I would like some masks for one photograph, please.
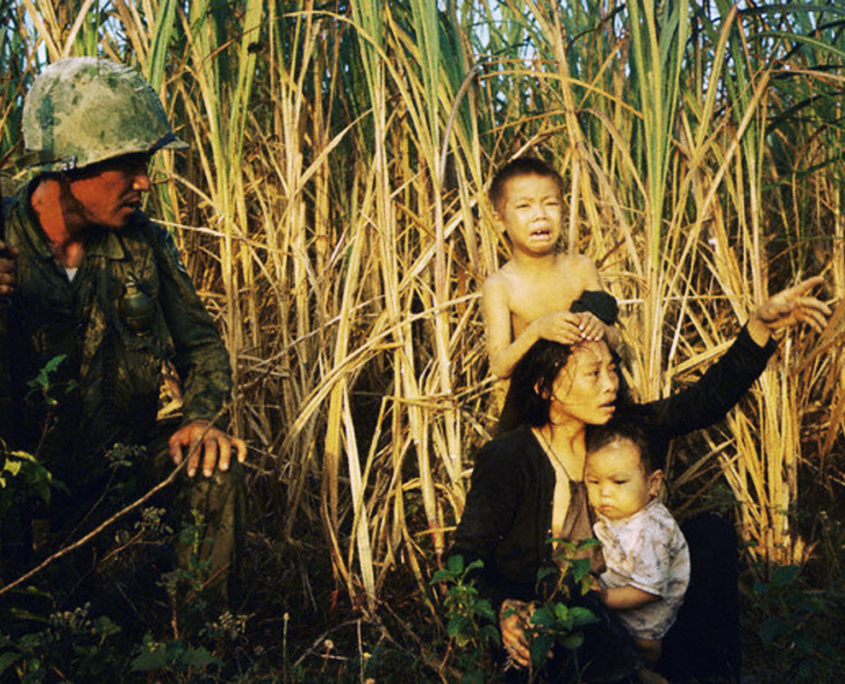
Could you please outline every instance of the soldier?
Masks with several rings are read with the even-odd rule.
[[[46,516],[66,529],[88,513],[88,504],[100,501],[107,483],[118,471],[106,456],[116,445],[148,447],[148,455],[130,471],[149,482],[152,472],[160,478],[162,456],[168,453],[177,465],[194,449],[186,466],[186,479],[178,485],[190,506],[206,514],[208,544],[200,549],[222,577],[233,553],[235,516],[240,492],[234,472],[246,456],[246,444],[216,425],[231,390],[231,367],[221,337],[180,262],[171,236],[141,212],[142,199],[151,187],[147,166],[156,150],[187,147],[173,134],[155,90],[135,71],[107,60],[86,57],[63,59],[46,68],[33,85],[24,102],[23,131],[26,148],[36,156],[34,180],[1,205],[6,234],[0,236],[0,294],[7,295],[6,328],[0,340],[12,362],[3,373],[10,381],[11,434],[2,435],[7,445],[33,453],[70,491],[54,499]],[[173,363],[183,384],[182,424],[163,440],[158,437],[156,420],[164,361]],[[39,386],[31,383],[48,364],[55,368]],[[138,451],[122,449],[123,457]]]

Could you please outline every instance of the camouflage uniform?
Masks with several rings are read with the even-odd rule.
[[[8,369],[0,369],[0,378],[11,377],[12,435],[3,435],[13,446],[32,453],[71,490],[63,506],[60,497],[48,513],[66,526],[85,511],[87,502],[97,502],[113,473],[106,455],[115,444],[147,446],[152,453],[134,466],[133,473],[144,487],[167,475],[166,437],[156,425],[164,361],[172,361],[183,383],[183,425],[197,419],[214,420],[230,393],[232,384],[228,353],[213,322],[181,264],[171,235],[137,211],[121,230],[93,229],[85,243],[85,255],[72,281],[54,257],[30,206],[33,184],[3,202],[5,242],[21,251],[16,263],[17,286],[5,316]],[[120,154],[183,146],[172,134],[160,104],[148,84],[133,71],[109,62],[77,58],[53,64],[53,80],[37,81],[26,102],[37,92],[39,106],[24,111],[24,130],[28,148],[40,150],[42,168],[52,172],[77,168],[117,156],[114,143],[97,145],[97,141],[120,135]],[[234,458],[230,472],[184,479],[178,484],[182,505],[174,508],[195,508],[206,515],[208,543],[201,550],[216,572],[228,564],[233,552],[240,501],[240,471]],[[84,116],[85,131],[75,131],[61,117],[64,110],[94,92],[87,111],[99,111],[109,104],[137,110]],[[47,393],[30,383],[58,355],[66,356],[49,376]],[[152,112],[134,131],[130,125],[143,105]],[[125,135],[108,128],[123,119],[130,129]],[[75,79],[70,89],[61,82],[68,72]],[[117,96],[113,96],[110,79],[118,79]],[[131,100],[140,91],[147,100]],[[124,496],[143,493],[138,487]]]
[[[22,191],[6,203],[6,241],[22,252],[17,261],[17,287],[9,312],[11,357],[16,361],[11,371],[24,408],[20,444],[34,452],[49,409],[57,419],[41,447],[42,460],[65,480],[73,471],[95,473],[102,468],[102,455],[115,443],[146,444],[154,432],[163,361],[172,361],[185,384],[184,423],[197,419],[213,420],[231,392],[231,371],[227,353],[215,325],[198,296],[178,258],[171,236],[139,212],[123,231],[99,231],[86,248],[86,256],[72,282],[56,261],[28,210],[27,191]],[[51,380],[57,405],[49,408],[41,395],[25,386],[52,359],[60,354],[67,355]],[[140,309],[143,315],[132,317]]]

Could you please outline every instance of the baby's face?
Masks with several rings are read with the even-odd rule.
[[[585,467],[585,480],[590,505],[598,513],[611,520],[619,520],[629,517],[646,506],[657,493],[663,473],[658,470],[647,477],[638,447],[628,439],[618,439],[588,454]]]

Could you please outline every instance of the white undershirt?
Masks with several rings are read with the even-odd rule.
[[[78,270],[78,267],[74,268],[65,268],[66,274],[67,272],[68,279],[72,282]]]

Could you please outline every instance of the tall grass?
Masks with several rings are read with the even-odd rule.
[[[356,601],[375,601],[395,564],[407,564],[425,588],[428,569],[448,547],[450,528],[462,511],[473,450],[487,438],[497,410],[485,354],[477,299],[481,281],[507,257],[507,245],[492,229],[484,192],[495,168],[523,151],[543,155],[559,168],[567,183],[566,249],[588,254],[600,265],[609,289],[619,298],[633,386],[648,400],[687,382],[723,350],[750,309],[773,288],[818,271],[829,275],[827,294],[841,299],[845,285],[841,95],[844,10],[817,5],[741,11],[726,3],[649,3],[518,1],[498,3],[269,2],[116,2],[103,11],[98,3],[27,0],[21,7],[0,3],[12,19],[0,32],[0,158],[20,164],[15,136],[21,91],[44,57],[96,53],[137,64],[159,90],[180,136],[192,143],[184,157],[162,156],[157,171],[171,183],[159,184],[150,209],[176,232],[191,271],[235,359],[234,429],[253,445],[250,484],[258,525],[289,541],[305,540],[320,528],[330,546],[335,577]],[[751,398],[721,427],[677,450],[671,473],[685,508],[703,507],[722,477],[735,496],[743,533],[762,560],[801,560],[808,552],[785,513],[801,499],[797,476],[802,463],[819,477],[839,471],[845,396],[845,365],[835,340],[844,323],[841,308],[833,332],[821,340],[806,332],[791,332]]]

